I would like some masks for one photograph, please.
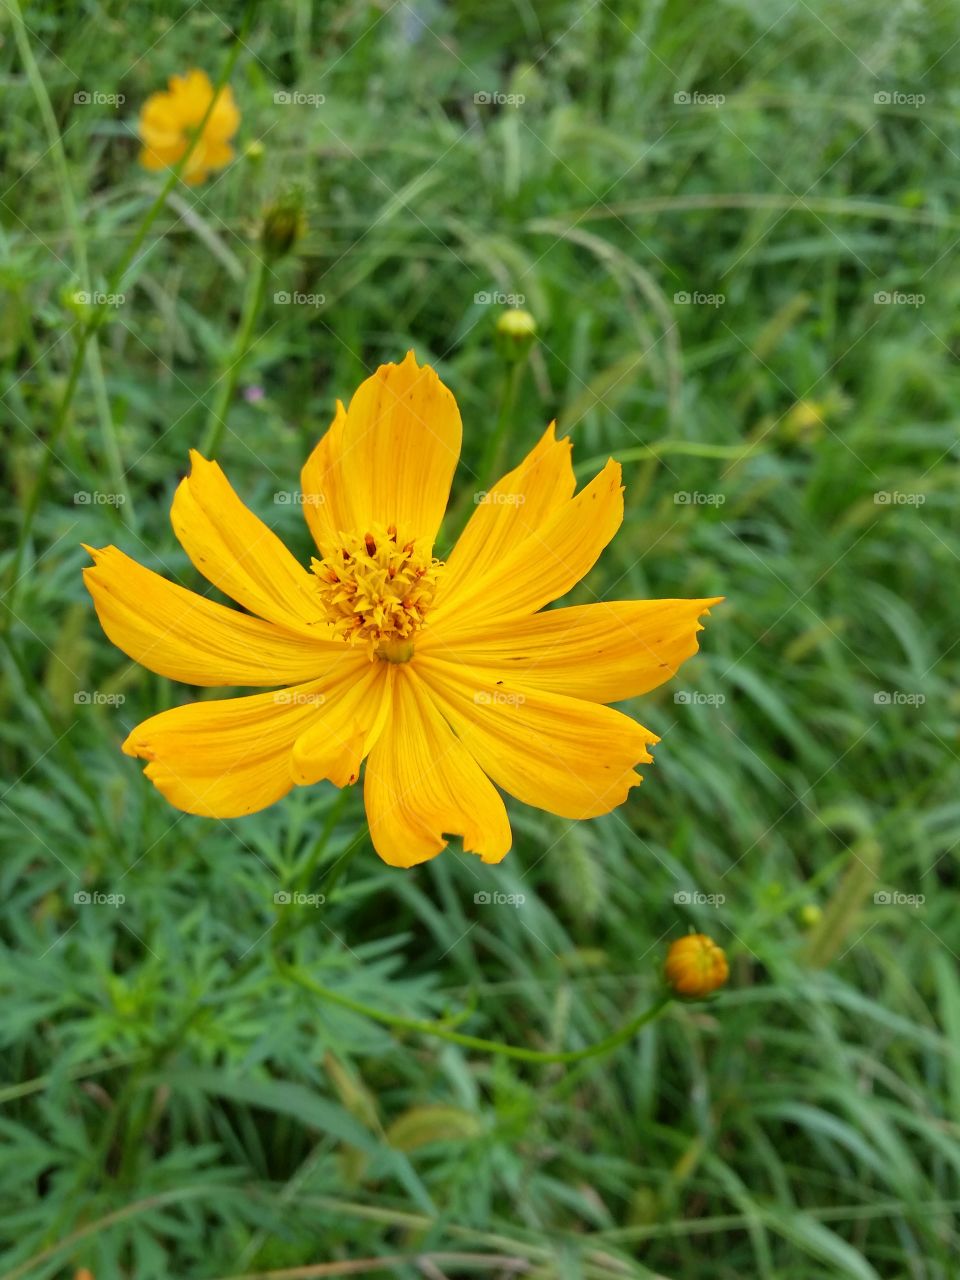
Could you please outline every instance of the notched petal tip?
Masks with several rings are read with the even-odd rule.
[[[89,566],[84,566],[83,571],[84,575],[93,571],[108,554],[117,550],[112,544],[99,548],[91,546],[85,543],[81,543],[80,546],[93,560],[93,564]]]
[[[205,467],[214,467],[220,470],[219,465],[216,461],[208,459],[196,448],[190,448],[188,453],[191,470],[187,478],[196,471],[200,471]]]
[[[611,493],[618,489],[621,495],[625,492],[625,487],[622,481],[622,467],[619,461],[616,460],[610,456],[597,478],[605,477],[609,485]]]
[[[152,762],[156,757],[155,753],[144,740],[138,736],[141,726],[137,726],[130,733],[121,745],[121,751],[128,756]]]
[[[487,865],[498,865],[512,849],[512,839],[502,848],[485,851],[476,847],[477,842],[464,840],[463,851],[480,857],[481,862]]]
[[[382,363],[378,366],[373,376],[386,381],[399,371],[410,372],[422,372],[436,375],[431,365],[419,365],[414,350],[410,347],[401,361],[390,361]]]

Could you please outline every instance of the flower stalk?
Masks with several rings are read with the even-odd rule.
[[[87,317],[78,323],[74,351],[64,390],[56,411],[45,450],[38,461],[34,482],[25,502],[18,541],[5,579],[3,595],[5,607],[0,617],[0,634],[10,626],[16,586],[20,582],[23,561],[41,499],[48,483],[53,460],[59,456],[59,448],[67,423],[89,343],[103,322],[106,313],[103,305],[92,309]],[[229,79],[249,29],[255,5],[252,0],[248,0],[241,28],[226,58],[204,117],[180,159],[172,166],[160,190],[135,231],[128,246],[110,277],[104,292],[110,295],[121,292],[125,276],[188,162],[216,105],[219,95]],[[11,9],[20,50],[28,73],[31,66],[36,70],[27,39],[19,4],[16,0]],[[67,187],[65,196],[69,211],[73,203]],[[58,151],[62,155],[62,141]]]
[[[480,1051],[518,1060],[543,1064],[556,1063],[572,1064],[607,1054],[629,1040],[658,1017],[672,1001],[671,993],[664,993],[650,1006],[603,1039],[582,1049],[562,1051],[542,1051],[457,1032],[439,1022],[409,1018],[356,1001],[322,985],[292,966],[283,966],[281,972],[298,986],[323,1000],[397,1030],[411,1031]]]

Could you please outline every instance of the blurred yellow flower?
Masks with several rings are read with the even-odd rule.
[[[665,969],[667,982],[678,995],[694,998],[706,996],[726,983],[729,973],[728,963],[724,951],[709,936],[702,934],[690,934],[673,942],[669,947]]]
[[[191,472],[177,488],[171,515],[174,530],[197,570],[245,609],[239,613],[167,581],[112,547],[94,550],[84,577],[106,634],[125,654],[162,675],[200,686],[261,686],[273,692],[179,706],[154,716],[132,730],[122,749],[148,762],[144,772],[171,803],[189,813],[226,819],[261,811],[297,786],[329,780],[339,787],[354,784],[366,759],[364,795],[372,842],[391,865],[410,867],[438,854],[453,834],[486,862],[501,861],[513,837],[499,787],[528,804],[572,820],[605,814],[624,801],[658,737],[608,705],[648,691],[668,680],[697,649],[698,619],[717,599],[600,602],[543,611],[588,573],[624,518],[620,466],[612,459],[577,495],[569,439],[557,440],[552,424],[524,461],[489,491],[475,494],[475,512],[444,563],[433,554],[461,446],[461,418],[454,398],[431,368],[418,366],[412,351],[402,363],[382,365],[338,412],[302,470],[301,493],[278,492],[275,502],[300,504],[319,550],[310,573],[239,499],[219,466],[193,451]]]
[[[139,159],[146,169],[156,171],[175,164],[180,160],[204,119],[214,93],[210,79],[204,71],[194,69],[183,75],[170,76],[168,90],[155,92],[146,101],[140,115],[139,130],[144,146]],[[224,86],[181,175],[190,186],[203,182],[211,172],[227,165],[235,155],[229,141],[239,125],[240,115],[229,86]]]

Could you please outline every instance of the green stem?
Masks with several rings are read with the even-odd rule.
[[[553,1052],[530,1049],[456,1032],[437,1022],[409,1018],[387,1012],[354,1000],[328,988],[289,966],[282,966],[281,971],[299,986],[324,1000],[393,1028],[416,1032],[470,1048],[520,1060],[541,1063],[572,1063],[603,1055],[618,1047],[655,1019],[672,1000],[672,995],[664,994],[649,1008],[626,1023],[606,1038],[584,1049]]]
[[[293,887],[296,892],[308,892],[315,872],[323,857],[329,840],[349,801],[350,791],[343,787],[332,804],[322,831],[316,843],[306,859],[304,866],[294,879]],[[283,946],[296,936],[310,918],[307,912],[294,913],[289,908],[281,913],[277,929],[273,935],[273,950],[278,957]],[[333,889],[344,869],[364,843],[362,832],[344,850],[322,880],[325,902],[329,901]]]
[[[58,178],[58,184],[73,244],[80,288],[88,291],[92,288],[85,238],[77,206],[61,132],[41,73],[32,52],[18,0],[13,0],[11,10],[17,47],[41,117]],[[132,519],[132,505],[125,483],[120,451],[100,362],[99,351],[94,335],[87,356],[102,426],[104,448],[115,491],[123,498],[123,515]]]
[[[66,386],[53,420],[46,449],[41,455],[36,471],[34,483],[25,503],[18,542],[6,578],[4,595],[11,606],[31,531],[67,421],[90,339],[103,322],[106,308],[99,306],[80,325]],[[241,30],[227,57],[204,116],[180,159],[172,166],[160,191],[141,222],[108,282],[105,293],[118,293],[129,268],[198,143],[219,96],[233,69],[248,32],[256,0],[248,0]],[[59,133],[39,72],[30,50],[18,1],[12,7],[18,45],[26,72],[40,103],[41,111],[57,133],[53,151],[59,167],[66,164]],[[76,235],[80,230],[70,188],[68,183],[63,188],[68,214],[76,224]],[[6,609],[0,619],[0,632],[10,625],[12,614]]]
[[[63,1074],[63,1078],[71,1081],[84,1079],[90,1076],[135,1063],[147,1056],[144,1050],[90,1061],[68,1069]],[[0,1087],[0,1105],[46,1089],[58,1078],[53,1072],[21,1082]]]
[[[94,398],[100,419],[103,445],[115,492],[122,500],[121,515],[130,526],[136,528],[136,523],[131,495],[127,485],[121,452],[114,425],[107,387],[100,356],[100,349],[96,334],[93,333],[86,349],[88,371],[93,385]]]
[[[56,168],[60,192],[76,254],[81,287],[88,288],[89,280],[85,242],[72,187],[69,168],[55,114],[39,68],[33,56],[22,15],[19,0],[13,0],[10,9],[13,20],[15,41],[46,132],[50,151]]]
[[[658,459],[668,455],[679,455],[706,458],[728,459],[738,461],[761,452],[756,445],[729,445],[673,440],[664,438],[641,446],[608,452],[585,459],[574,466],[576,476],[593,476],[611,458],[622,463]]]
[[[479,471],[481,482],[486,484],[488,489],[492,488],[500,478],[507,427],[512,419],[513,413],[526,365],[526,358],[510,363],[503,379],[498,417],[495,427],[488,439]]]
[[[297,878],[297,888],[307,893],[317,868],[326,850],[328,842],[337,824],[341,819],[348,805],[351,792],[346,788],[341,788],[330,807],[326,821],[318,839],[306,860],[302,869]],[[324,883],[328,893],[339,877],[335,872],[361,844],[361,840],[357,838],[343,853],[324,878]]]
[[[206,434],[202,451],[205,457],[212,458],[219,448],[226,425],[226,417],[235,392],[241,369],[253,344],[253,333],[257,317],[261,309],[265,293],[267,276],[265,264],[260,255],[254,255],[254,267],[248,285],[244,307],[227,366],[218,380],[218,391],[216,400],[208,415]]]

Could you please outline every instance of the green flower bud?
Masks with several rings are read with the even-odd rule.
[[[272,262],[287,256],[306,232],[306,221],[301,197],[295,194],[279,200],[267,207],[263,216],[260,238],[265,255]]]
[[[496,320],[496,342],[501,355],[509,361],[520,361],[528,354],[536,338],[537,326],[535,318],[526,310],[512,308],[501,313]]]

